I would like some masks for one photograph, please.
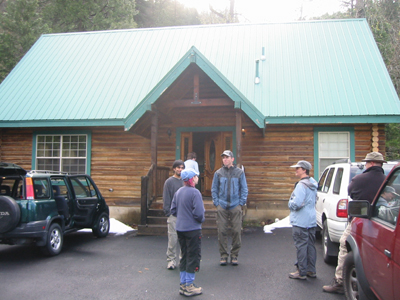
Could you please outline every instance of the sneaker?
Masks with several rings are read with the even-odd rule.
[[[316,278],[317,276],[315,272],[308,271],[306,275],[307,277]]]
[[[186,286],[186,290],[184,290],[184,295],[189,297],[192,296],[198,295],[202,294],[202,288],[200,287],[198,287],[193,283],[188,286]]]
[[[221,257],[220,261],[220,265],[222,266],[226,266],[227,264],[227,258],[225,257]]]
[[[168,262],[167,268],[170,270],[174,270],[175,268],[176,267],[174,262],[173,261],[169,261],[171,262]]]
[[[305,275],[300,275],[300,274],[298,270],[294,272],[289,274],[289,278],[294,279],[299,279],[304,280],[308,277]]]
[[[338,283],[338,282],[335,277],[332,281],[333,282],[329,285],[327,285],[323,286],[323,291],[329,293],[333,293],[344,294],[344,288],[342,284]]]
[[[231,259],[231,263],[233,266],[237,266],[238,264],[238,258],[236,257],[232,257]]]
[[[184,284],[180,284],[179,294],[184,295],[184,293],[186,290],[186,285]]]

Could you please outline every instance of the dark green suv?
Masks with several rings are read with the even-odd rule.
[[[64,234],[76,231],[83,228],[91,228],[94,235],[98,237],[107,237],[109,230],[109,208],[97,187],[89,175],[69,175],[65,173],[42,171],[26,171],[17,165],[8,163],[0,163],[0,244],[16,245],[20,244],[33,243],[42,248],[45,254],[52,256],[59,254],[62,248]]]

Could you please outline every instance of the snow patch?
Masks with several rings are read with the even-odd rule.
[[[272,229],[273,230],[276,228],[284,228],[293,227],[290,224],[289,216],[288,216],[284,218],[284,219],[276,221],[275,223],[267,225],[264,226],[264,232],[267,233],[272,233]]]
[[[133,231],[134,229],[132,227],[128,226],[121,222],[113,218],[111,218],[109,219],[110,223],[110,228],[109,233],[112,233],[116,235],[122,235],[130,231]],[[89,229],[83,229],[79,231],[82,232],[90,232],[93,230]]]

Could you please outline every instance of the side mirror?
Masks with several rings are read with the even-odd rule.
[[[370,218],[371,205],[370,204],[367,200],[354,200],[349,202],[348,207],[348,215],[352,217],[366,218]]]

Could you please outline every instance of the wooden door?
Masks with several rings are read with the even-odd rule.
[[[184,161],[186,160],[186,155],[191,152],[193,151],[193,133],[191,132],[182,132],[181,135],[181,144],[180,155],[180,159]]]
[[[218,169],[222,167],[222,160],[220,156],[223,151],[227,149],[232,150],[232,132],[216,132],[214,133],[210,133],[205,140],[205,148],[204,155],[205,153],[204,170],[204,181],[202,187],[203,187],[202,191],[204,196],[211,196],[211,190],[212,182],[214,174]]]

